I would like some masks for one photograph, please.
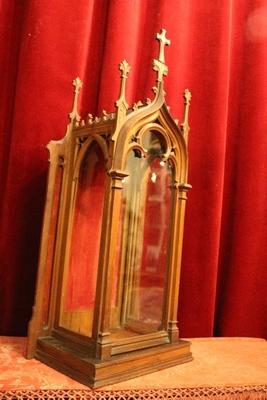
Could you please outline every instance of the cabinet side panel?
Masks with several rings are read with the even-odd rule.
[[[56,240],[56,236],[57,232],[59,211],[60,199],[62,184],[63,172],[63,168],[57,165],[56,170],[54,188],[53,201],[50,220],[50,228],[48,234],[48,243],[46,259],[46,270],[44,278],[44,292],[42,314],[42,325],[44,328],[48,321],[50,298],[51,281],[54,261]]]
[[[59,205],[63,173],[63,169],[58,162],[58,148],[55,146],[49,145],[50,155],[50,163],[47,184],[46,202],[45,205],[41,241],[39,257],[39,261],[36,288],[32,317],[29,323],[28,334],[27,357],[32,359],[35,351],[37,338],[44,333],[44,329],[47,323],[48,315],[48,307],[50,295],[51,277],[52,275],[55,245]]]

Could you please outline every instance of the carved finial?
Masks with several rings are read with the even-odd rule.
[[[74,92],[73,107],[71,112],[69,115],[69,116],[72,122],[73,121],[75,120],[79,122],[81,118],[78,112],[77,105],[78,107],[78,98],[80,90],[83,84],[80,78],[78,77],[73,80]]]
[[[123,60],[119,65],[119,70],[122,71],[121,77],[127,78],[128,76],[129,70],[130,72],[130,67],[129,63],[125,60]]]
[[[123,60],[119,65],[119,69],[121,72],[121,79],[120,92],[119,97],[115,104],[118,109],[118,111],[116,115],[116,124],[117,128],[122,124],[124,120],[129,106],[128,105],[126,101],[126,95],[125,97],[126,91],[126,80],[128,76],[128,74],[130,70],[130,66],[126,60]]]
[[[126,112],[127,108],[128,110],[128,105],[126,101],[125,92],[126,84],[126,80],[128,76],[128,74],[130,70],[130,66],[126,60],[123,60],[119,65],[119,69],[121,72],[121,82],[119,98],[116,102],[116,106],[121,109],[124,108]]]
[[[186,105],[190,105],[190,103],[192,96],[190,91],[188,90],[190,89],[186,89],[184,90],[184,94],[183,96],[185,101],[184,104]]]
[[[187,89],[186,88],[183,95],[184,99],[184,117],[183,122],[181,125],[182,131],[186,139],[187,139],[187,136],[190,129],[188,120],[189,110],[191,99],[192,96],[190,91]]]
[[[161,29],[160,33],[157,33],[156,37],[159,42],[160,46],[159,49],[159,54],[158,59],[154,59],[153,62],[153,68],[157,73],[157,82],[162,82],[163,78],[163,76],[166,76],[168,72],[168,68],[166,64],[165,63],[165,58],[164,49],[165,45],[170,45],[170,40],[166,38],[166,31],[165,29]]]

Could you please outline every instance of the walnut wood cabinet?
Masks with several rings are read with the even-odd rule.
[[[116,111],[112,113],[103,112],[101,116],[94,118],[89,114],[86,120],[82,120],[78,111],[78,98],[82,83],[78,77],[74,81],[74,100],[66,135],[63,140],[48,143],[50,159],[46,204],[43,225],[35,303],[29,328],[28,345],[28,357],[34,357],[92,387],[96,387],[123,380],[173,365],[191,360],[190,343],[180,339],[177,318],[178,297],[186,194],[190,187],[187,183],[187,160],[188,114],[191,95],[187,89],[184,93],[184,119],[181,125],[173,119],[165,102],[164,77],[168,71],[164,57],[164,46],[170,44],[164,28],[156,37],[159,42],[159,57],[153,60],[153,68],[157,75],[153,99],[137,103],[130,109],[126,101],[126,82],[130,67],[125,60],[120,63],[121,79],[119,98],[116,102]]]

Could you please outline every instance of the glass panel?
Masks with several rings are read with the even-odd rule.
[[[124,186],[122,194],[122,235],[119,262],[121,266],[120,273],[120,279],[117,292],[117,316],[119,308],[120,319],[113,323],[113,328],[120,326],[138,333],[146,333],[161,329],[164,303],[168,260],[168,249],[171,215],[171,206],[173,171],[171,163],[162,161],[161,155],[167,150],[164,138],[159,133],[149,132],[144,139],[144,146],[147,150],[147,158],[141,157],[136,151],[132,151],[128,157],[126,168],[129,175],[124,181]]]
[[[170,176],[167,164],[162,165],[158,157],[151,161],[143,180],[144,196],[139,211],[144,214],[144,223],[138,227],[138,242],[138,247],[141,251],[137,256],[135,267],[133,271],[133,278],[131,292],[131,297],[127,319],[139,320],[148,324],[153,328],[158,329],[161,327],[163,307],[165,280],[167,272],[167,260],[168,238],[170,219]]]
[[[68,270],[63,278],[63,293],[60,318],[60,326],[72,331],[82,334],[86,336],[91,336],[96,289],[97,274],[103,211],[106,173],[103,155],[98,145],[95,141],[89,148],[85,156],[81,165],[77,187],[72,229],[72,234],[69,255],[69,265]]]

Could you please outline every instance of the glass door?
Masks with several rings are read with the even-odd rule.
[[[165,303],[166,280],[168,273],[168,261],[172,204],[173,168],[171,162],[164,157],[166,150],[166,143],[163,135],[157,132],[149,131],[144,136],[141,144],[143,148],[142,152],[136,149],[129,152],[125,171],[130,175],[123,180],[121,222],[121,234],[118,261],[118,279],[116,295],[116,318],[113,314],[113,327],[123,329],[126,335],[151,333],[162,329],[163,311]]]

